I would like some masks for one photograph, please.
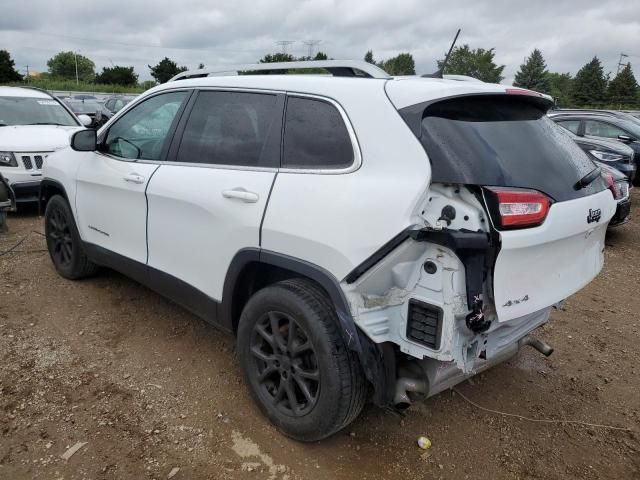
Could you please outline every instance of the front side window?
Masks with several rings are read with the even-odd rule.
[[[340,113],[332,104],[320,100],[298,97],[289,97],[287,101],[283,155],[282,166],[286,168],[317,169],[342,169],[350,166],[354,160],[354,149],[347,129]]]
[[[127,159],[160,160],[164,145],[177,113],[188,94],[186,91],[180,91],[157,95],[137,105],[118,120],[109,130],[102,150],[111,155]]]
[[[590,120],[585,120],[585,135],[609,138],[616,138],[620,135],[625,135],[626,133],[621,129],[615,126],[608,123],[598,121]]]
[[[51,98],[22,97],[12,96],[0,96],[0,126],[21,125],[49,125],[78,126],[78,124],[73,116],[62,106],[58,100]]]
[[[269,162],[268,155],[263,155],[264,146],[271,126],[276,116],[275,108],[277,99],[276,95],[272,94],[214,91],[202,91],[198,95],[185,127],[177,156],[178,162],[239,166],[268,166]]]

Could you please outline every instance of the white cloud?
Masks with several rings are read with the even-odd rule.
[[[412,53],[420,73],[435,71],[435,60],[443,56],[457,28],[463,29],[459,42],[485,48],[496,47],[496,62],[507,65],[504,74],[509,82],[526,56],[536,47],[541,49],[551,71],[574,72],[595,55],[601,59],[606,71],[615,71],[619,53],[624,52],[640,72],[640,14],[636,2],[619,2],[610,0],[559,1],[499,0],[442,2],[435,0],[285,0],[185,1],[127,0],[94,2],[67,0],[32,0],[28,2],[9,0],[0,17],[0,45],[10,51],[20,69],[46,70],[46,60],[61,50],[75,50],[93,59],[98,68],[112,64],[133,65],[142,79],[149,79],[148,63],[153,65],[165,56],[191,68],[202,62],[208,65],[231,63],[254,62],[267,53],[277,51],[276,40],[298,40],[288,50],[295,55],[307,54],[302,40],[321,39],[320,49],[335,58],[362,58],[367,49],[373,49],[376,58],[384,58],[406,51]]]

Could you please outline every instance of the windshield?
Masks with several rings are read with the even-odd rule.
[[[11,96],[0,96],[0,125],[20,125],[43,124],[70,126],[77,126],[78,124],[73,116],[56,100],[49,98],[19,97]]]
[[[529,188],[544,192],[557,202],[592,194],[605,188],[601,182],[594,182],[588,187],[577,191],[573,186],[597,167],[564,131],[546,116],[546,109],[526,98],[506,95],[459,96],[428,105],[423,111],[419,138],[431,161],[434,182],[489,186],[497,186]]]
[[[66,101],[67,104],[71,109],[74,113],[87,113],[94,114],[98,111],[103,111],[103,106],[94,100],[74,100],[72,101]]]

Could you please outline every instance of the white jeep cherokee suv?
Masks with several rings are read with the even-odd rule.
[[[43,165],[48,155],[54,151],[68,146],[70,134],[89,124],[91,120],[85,116],[78,117],[63,103],[43,90],[33,88],[11,87],[0,86],[0,173],[6,178],[14,192],[18,203],[37,202]]]
[[[46,238],[52,260],[60,275],[74,280],[94,273],[99,265],[113,268],[139,281],[237,337],[237,352],[250,392],[267,417],[287,435],[307,442],[329,436],[355,419],[368,399],[381,406],[402,409],[417,399],[428,397],[514,355],[523,344],[549,355],[552,348],[529,334],[548,320],[551,307],[588,284],[602,268],[605,229],[617,206],[599,170],[545,114],[552,102],[534,92],[491,84],[419,77],[395,79],[367,63],[328,61],[239,67],[186,73],[149,91],[124,108],[98,132],[86,130],[75,133],[70,148],[50,156],[43,182]],[[220,75],[224,72],[322,67],[334,75]]]

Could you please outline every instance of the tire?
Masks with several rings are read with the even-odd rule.
[[[66,199],[60,195],[54,195],[47,204],[45,211],[45,234],[48,252],[56,269],[62,277],[73,280],[79,279],[90,276],[96,273],[98,267],[88,259],[83,249],[82,243],[77,229],[73,215]]]
[[[323,291],[312,282],[302,279],[292,279],[279,282],[256,292],[250,299],[243,310],[238,327],[237,350],[241,366],[252,396],[262,411],[281,432],[297,441],[312,442],[330,436],[351,423],[360,413],[367,399],[368,386],[356,354],[347,348],[339,329],[335,310]]]

